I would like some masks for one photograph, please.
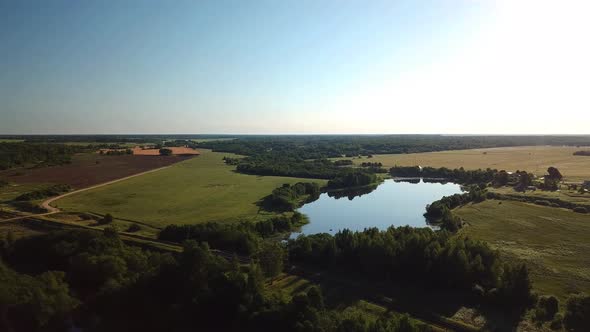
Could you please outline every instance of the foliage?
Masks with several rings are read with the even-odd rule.
[[[573,153],[573,155],[578,156],[590,156],[590,151],[586,150],[581,150],[583,151],[577,151]]]
[[[7,331],[34,331],[48,325],[50,321],[59,318],[64,319],[65,315],[71,311],[78,305],[78,301],[70,295],[68,284],[64,280],[65,274],[62,272],[48,271],[34,277],[24,274],[17,273],[9,268],[0,260],[0,314],[4,319],[0,320],[0,330]]]
[[[531,284],[528,278],[528,271],[524,265],[514,267],[501,263],[498,253],[492,250],[483,242],[461,237],[454,237],[446,231],[435,232],[428,228],[391,227],[384,231],[380,231],[375,228],[366,229],[362,232],[340,231],[333,236],[325,233],[306,236],[302,235],[288,242],[289,256],[292,261],[304,264],[313,264],[333,271],[356,275],[369,279],[382,281],[419,283],[421,287],[434,287],[442,289],[454,289],[469,292],[475,284],[491,291],[488,300],[512,311],[521,313],[523,309],[531,304]]]
[[[207,242],[212,248],[231,251],[244,254],[252,254],[257,251],[261,241],[260,235],[256,233],[251,224],[247,222],[237,223],[222,223],[211,222],[202,224],[188,225],[168,225],[159,233],[158,238],[162,240],[181,243],[187,240],[194,240],[198,242]]]
[[[445,167],[437,168],[430,167],[406,166],[395,166],[390,169],[390,175],[398,177],[413,177],[436,178],[446,179],[461,184],[466,184],[487,183],[494,180],[498,172],[499,171],[491,169],[481,170],[482,169],[474,170],[466,170],[462,168],[456,169],[449,169]]]
[[[387,315],[376,319],[365,314],[345,315],[326,307],[321,289],[313,287],[286,300],[266,296],[263,270],[256,262],[242,267],[235,261],[229,262],[214,255],[206,244],[189,241],[184,243],[182,252],[175,255],[146,251],[127,246],[114,234],[79,231],[57,232],[17,241],[7,258],[15,268],[26,272],[18,272],[0,263],[0,308],[3,314],[0,327],[4,330],[29,331],[63,330],[70,324],[87,331],[185,331],[197,328],[201,331],[323,331],[327,332],[346,331],[423,331],[425,327],[405,315]],[[60,270],[65,272],[43,272],[39,277],[32,277],[27,274],[49,269]],[[276,252],[273,247],[268,247],[269,253]]]
[[[534,318],[539,321],[549,321],[554,319],[555,315],[559,309],[559,303],[556,297],[552,296],[544,296],[540,297],[536,308],[534,314]]]
[[[331,189],[335,189],[353,187],[366,186],[377,182],[377,177],[375,174],[365,171],[353,171],[355,172],[350,172],[344,175],[338,176],[328,181],[327,187]]]
[[[100,221],[100,224],[109,224],[113,222],[114,220],[113,216],[111,214],[107,213]]]
[[[587,331],[590,326],[590,296],[583,294],[577,294],[579,295],[574,295],[569,298],[566,304],[566,310],[564,315],[563,322],[567,330],[572,331]]]
[[[26,193],[19,196],[15,198],[15,201],[23,201],[38,200],[50,197],[59,195],[67,192],[71,190],[70,186],[66,184],[58,184],[47,188]]]
[[[301,135],[283,135],[281,136],[241,136],[234,140],[212,141],[199,143],[199,146],[223,152],[230,152],[243,155],[252,156],[270,152],[277,155],[288,155],[297,156],[302,159],[334,158],[334,157],[383,154],[417,153],[421,152],[514,146],[545,145],[579,145],[590,144],[590,139],[586,136],[460,136],[438,135]]]
[[[298,182],[297,184],[291,185],[287,183],[273,190],[271,194],[263,199],[262,206],[269,211],[292,211],[306,202],[312,201],[318,198],[320,194],[320,186],[316,183],[306,183]]]
[[[163,156],[171,156],[173,153],[174,152],[170,149],[165,148],[161,148],[160,150],[159,148],[159,154]]]
[[[282,245],[274,241],[264,241],[259,251],[256,256],[259,264],[266,278],[273,278],[279,275],[282,271],[284,266],[284,262],[286,258],[285,251]]]
[[[573,210],[574,212],[581,213],[588,213],[588,208],[584,207],[581,207],[577,206],[579,207],[574,207]]]
[[[43,144],[21,143],[0,143],[0,170],[9,169],[9,168],[26,166],[29,164],[35,164],[36,167],[66,164],[71,162],[71,156],[75,153],[84,151],[83,147],[59,144]]]

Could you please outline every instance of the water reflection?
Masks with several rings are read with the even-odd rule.
[[[346,190],[332,191],[327,193],[328,196],[333,198],[338,199],[345,197],[352,201],[355,197],[359,197],[372,192],[376,189],[377,189],[378,185],[373,185],[375,186],[370,186],[359,188]]]
[[[326,232],[332,234],[343,228],[354,230],[362,230],[368,227],[376,227],[380,229],[385,229],[392,225],[398,226],[409,225],[415,227],[424,227],[429,226],[423,216],[426,205],[445,196],[461,193],[461,187],[453,183],[443,183],[439,180],[435,181],[418,179],[394,180],[388,179],[377,187],[358,189],[351,191],[324,193],[315,201],[304,205],[298,210],[309,217],[310,223],[302,227],[301,233],[310,234]],[[345,197],[349,199],[339,199]],[[293,237],[298,234],[294,233]]]

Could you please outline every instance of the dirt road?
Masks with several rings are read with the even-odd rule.
[[[40,214],[25,215],[13,218],[0,220],[0,222],[5,222],[18,220],[33,217],[37,217],[46,216],[60,212],[62,211],[58,208],[51,206],[51,203],[68,196],[105,186],[129,179],[165,169],[171,166],[165,166],[163,167],[135,174],[114,180],[103,183],[89,187],[69,192],[58,196],[52,197],[42,202],[40,206],[48,211]]]

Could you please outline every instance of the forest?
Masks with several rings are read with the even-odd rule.
[[[0,170],[17,167],[30,166],[38,167],[59,165],[71,162],[71,156],[76,153],[84,151],[84,147],[60,144],[50,144],[4,143],[0,143]]]
[[[236,259],[228,261],[213,254],[205,243],[185,242],[181,253],[176,254],[151,251],[125,245],[111,228],[101,233],[90,231],[59,231],[35,237],[17,240],[3,240],[0,264],[0,281],[5,286],[0,293],[0,331],[57,331],[75,328],[90,331],[181,331],[197,329],[203,331],[341,331],[361,332],[400,331],[425,331],[425,326],[404,315],[393,315],[376,319],[360,314],[354,317],[343,316],[326,305],[321,289],[314,286],[290,298],[270,297],[265,278],[272,274],[275,266],[267,263],[263,257],[241,266]]]

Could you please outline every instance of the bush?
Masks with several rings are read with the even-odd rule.
[[[539,321],[548,321],[553,319],[555,315],[558,311],[558,306],[559,306],[557,298],[553,296],[542,296],[539,300],[537,307],[535,311],[535,319]]]
[[[590,326],[590,296],[583,294],[577,294],[579,295],[574,295],[567,300],[566,309],[564,317],[563,322],[566,328],[571,331],[588,331],[588,327]]]
[[[535,199],[534,204],[544,206],[549,206],[552,204],[549,201],[545,200],[536,200]]]
[[[107,213],[100,222],[100,224],[108,224],[112,223],[114,219],[112,215],[108,213]]]
[[[557,313],[554,318],[551,322],[550,324],[550,328],[554,330],[558,330],[562,329],[563,323],[563,316],[559,313]]]
[[[580,213],[588,213],[588,209],[584,207],[576,207],[572,210],[575,212]]]
[[[127,232],[136,232],[141,230],[141,226],[137,224],[133,223],[134,224],[131,224],[127,230]]]
[[[87,213],[82,213],[77,216],[82,220],[91,220],[95,218],[91,215]]]
[[[170,149],[163,148],[159,150],[159,154],[163,156],[171,156],[173,153],[174,152]]]

